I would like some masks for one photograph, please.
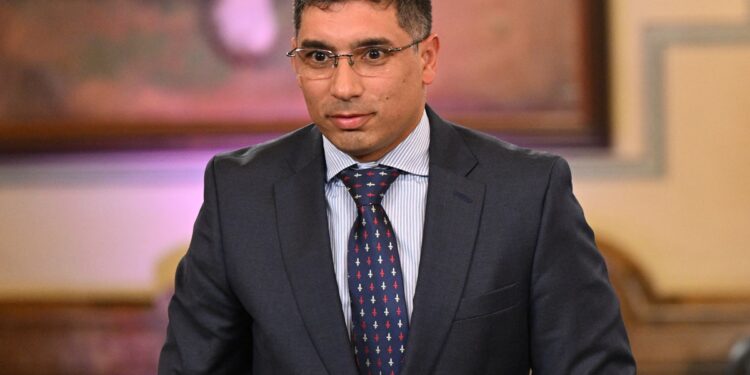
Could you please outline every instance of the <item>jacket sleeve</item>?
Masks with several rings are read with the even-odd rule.
[[[180,262],[176,273],[174,294],[168,308],[169,321],[166,340],[160,355],[158,375],[192,374],[250,374],[252,365],[251,320],[234,295],[227,280],[223,255],[222,234],[214,160],[206,167],[204,201],[195,223],[189,250]]]
[[[534,375],[563,374],[635,374],[635,363],[632,357],[617,298],[609,281],[606,265],[595,244],[593,232],[586,222],[582,210],[572,192],[570,168],[563,159],[558,157],[551,168],[535,250],[531,280],[530,307],[531,360]]]

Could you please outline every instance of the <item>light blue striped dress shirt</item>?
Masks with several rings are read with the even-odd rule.
[[[360,168],[370,168],[380,164],[396,168],[402,171],[385,194],[382,204],[392,224],[396,237],[402,269],[404,291],[409,318],[411,318],[413,300],[417,279],[420,259],[428,182],[429,166],[429,140],[430,134],[429,123],[425,112],[415,130],[401,143],[377,162],[359,163],[350,156],[336,148],[327,138],[323,137],[324,151],[327,169],[327,182],[325,188],[327,203],[327,213],[333,260],[345,322],[350,333],[352,324],[350,297],[347,278],[347,254],[348,238],[356,216],[356,205],[344,185],[336,176],[341,171],[355,164]]]

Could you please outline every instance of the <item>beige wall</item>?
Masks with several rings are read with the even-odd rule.
[[[615,139],[613,169],[617,171],[616,160],[639,160],[649,142],[645,128],[657,125],[663,127],[663,156],[661,172],[637,176],[601,178],[576,169],[582,177],[576,179],[576,191],[598,236],[611,242],[633,256],[647,271],[659,292],[666,295],[750,295],[750,260],[748,227],[750,223],[750,71],[750,2],[743,0],[666,0],[654,1],[638,0],[634,1],[613,1],[612,16],[614,21],[612,30]],[[663,48],[665,64],[661,67],[643,65],[644,54],[653,53],[646,41],[650,36],[677,40]],[[658,91],[649,80],[648,68],[662,73],[664,91]],[[647,100],[649,92],[663,97],[660,108]],[[651,119],[655,111],[661,112],[664,120],[656,124]],[[733,37],[744,32],[745,37],[738,41]],[[656,32],[645,36],[646,28]],[[694,31],[696,37],[684,37]]]
[[[660,293],[670,295],[750,295],[750,257],[748,253],[750,210],[750,39],[730,37],[750,30],[749,1],[743,0],[611,0],[614,143],[609,155],[571,155],[577,194],[597,235],[628,253],[645,268]],[[0,165],[0,299],[72,296],[89,297],[119,295],[147,297],[153,293],[157,267],[164,257],[185,247],[202,198],[202,169],[211,153],[154,153],[66,156],[63,160],[5,161]],[[683,42],[663,45],[664,66],[643,65],[655,50],[647,41],[646,29],[654,30],[655,37],[673,37]],[[712,43],[684,41],[676,31],[708,33],[728,28],[739,31]],[[661,129],[664,142],[652,142],[652,129]],[[663,92],[655,88],[654,76],[663,79]],[[664,95],[658,106],[650,98],[653,93]],[[663,121],[653,121],[654,112],[663,114]]]
[[[202,199],[202,169],[210,157],[209,153],[147,153],[134,155],[120,155],[68,156],[57,162],[30,162],[4,164],[0,173],[0,299],[36,298],[92,298],[116,296],[140,299],[150,297],[155,287],[156,271],[160,263],[170,252],[181,251],[189,240],[193,223]]]

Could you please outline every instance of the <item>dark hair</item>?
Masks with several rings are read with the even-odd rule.
[[[432,23],[432,11],[431,0],[365,0],[373,3],[382,4],[387,7],[394,3],[396,4],[397,18],[400,27],[406,31],[415,39],[423,38],[430,34]],[[295,36],[300,29],[302,11],[309,6],[314,6],[322,9],[326,9],[334,3],[343,2],[353,0],[294,0],[294,20]]]

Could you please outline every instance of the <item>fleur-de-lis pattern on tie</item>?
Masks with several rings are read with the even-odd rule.
[[[381,201],[390,185],[399,175],[398,170],[386,167],[369,169],[347,169],[339,173],[339,177],[347,187],[356,204],[358,214],[350,234],[348,245],[348,282],[352,305],[352,337],[357,363],[361,374],[384,375],[398,375],[403,364],[407,341],[409,323],[404,296],[403,278],[395,234],[392,226],[382,206]]]

